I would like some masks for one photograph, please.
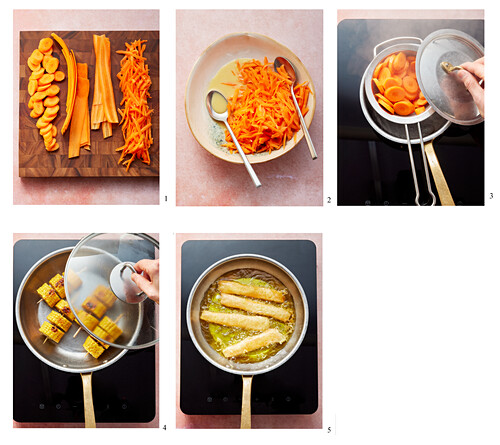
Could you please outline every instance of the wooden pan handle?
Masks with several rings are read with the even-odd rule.
[[[92,392],[92,385],[91,381],[92,373],[81,373],[83,388],[84,413],[85,419],[85,428],[96,428],[95,416],[93,403]]]
[[[455,204],[441,168],[433,147],[432,141],[428,141],[430,142],[425,143],[424,148],[427,158],[428,162],[440,200],[442,206],[454,206]]]
[[[248,376],[242,375],[243,383],[242,398],[241,421],[241,429],[251,429],[251,388],[253,375]]]

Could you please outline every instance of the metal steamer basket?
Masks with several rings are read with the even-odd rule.
[[[424,145],[442,134],[449,126],[451,122],[441,117],[429,104],[424,112],[419,115],[403,116],[392,115],[381,108],[377,102],[372,91],[372,79],[375,68],[386,56],[401,51],[413,51],[417,53],[422,41],[419,37],[399,37],[384,41],[374,47],[374,58],[365,71],[360,84],[360,103],[365,117],[374,130],[385,138],[400,144],[407,144],[415,190],[415,203],[420,207],[420,192],[416,172],[412,148],[413,143],[420,145],[428,194],[432,200],[431,205],[435,205],[436,197],[432,190],[427,160]]]

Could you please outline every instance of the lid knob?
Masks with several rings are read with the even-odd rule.
[[[112,270],[110,274],[109,279],[111,289],[118,299],[126,303],[135,304],[142,302],[147,298],[147,295],[138,288],[131,278],[132,273],[137,273],[132,263],[128,262],[122,262],[117,264]]]

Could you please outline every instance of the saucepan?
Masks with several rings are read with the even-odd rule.
[[[84,401],[85,427],[95,427],[95,416],[93,406],[91,381],[92,373],[111,365],[121,358],[127,351],[126,349],[108,348],[97,360],[90,355],[81,347],[86,336],[82,333],[73,338],[78,327],[75,322],[58,345],[50,341],[44,341],[45,337],[38,330],[51,310],[45,303],[39,302],[40,298],[36,290],[55,275],[64,270],[72,248],[62,248],[47,255],[34,264],[22,281],[18,291],[15,310],[17,323],[20,334],[26,345],[36,357],[46,364],[61,371],[73,373],[80,373],[82,378]]]
[[[451,194],[431,143],[448,128],[452,122],[462,125],[475,125],[483,120],[470,95],[461,82],[441,69],[441,62],[447,61],[457,65],[466,61],[472,61],[484,55],[484,49],[476,40],[461,31],[444,29],[432,33],[423,40],[417,37],[396,37],[380,43],[374,47],[372,60],[366,69],[360,84],[360,102],[364,115],[374,130],[384,137],[394,142],[407,145],[416,194],[415,203],[420,206],[420,194],[413,157],[412,144],[420,145],[427,188],[433,206],[436,202],[436,198],[432,190],[428,168],[430,167],[442,205],[454,205]],[[416,53],[416,72],[418,83],[428,103],[424,112],[418,115],[403,116],[391,115],[379,106],[372,91],[372,79],[375,68],[386,56],[401,51],[412,51]],[[452,99],[459,98],[458,102]]]
[[[253,376],[269,372],[277,368],[289,360],[301,345],[307,330],[309,313],[306,295],[300,283],[290,270],[282,264],[271,258],[255,254],[240,254],[221,259],[206,269],[194,284],[190,293],[186,309],[187,325],[190,336],[194,344],[202,356],[213,365],[222,370],[234,374],[241,375],[243,382],[241,420],[241,428],[251,428],[251,388]],[[294,303],[296,320],[293,334],[284,347],[275,355],[258,363],[238,363],[224,357],[213,349],[203,335],[200,319],[200,307],[205,294],[211,285],[221,276],[238,269],[256,269],[270,274],[279,280],[290,292]]]

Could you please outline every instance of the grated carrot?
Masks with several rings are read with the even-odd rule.
[[[237,61],[237,75],[240,85],[236,87],[234,94],[228,101],[229,123],[239,143],[246,154],[269,152],[282,148],[296,133],[300,128],[300,121],[294,105],[290,89],[292,82],[282,65],[277,73],[271,69],[269,61],[265,57],[263,63],[255,59],[241,64]],[[307,104],[309,94],[312,94],[307,82],[294,86],[294,92],[302,114],[306,115],[308,111]],[[228,131],[226,129],[226,143],[222,145],[226,147],[231,151],[237,150]]]
[[[118,162],[126,166],[127,172],[134,160],[138,159],[149,166],[150,162],[149,148],[153,142],[151,116],[154,110],[149,108],[147,101],[150,97],[149,90],[151,83],[148,66],[144,54],[147,40],[136,40],[131,43],[126,43],[126,50],[116,51],[124,56],[120,63],[121,69],[118,74],[120,88],[123,94],[123,98],[119,105],[124,107],[119,110],[125,144],[115,150],[122,152]]]

